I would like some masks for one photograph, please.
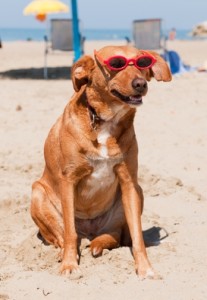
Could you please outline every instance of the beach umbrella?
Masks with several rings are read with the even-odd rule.
[[[64,3],[58,0],[34,0],[25,7],[23,11],[24,15],[28,15],[33,14],[40,20],[44,20],[46,18],[47,14],[55,13],[59,13],[64,12],[64,13],[69,11],[69,7]]]
[[[81,43],[79,29],[78,11],[77,4],[77,0],[71,0],[72,14],[73,32],[73,38],[74,56],[74,62],[78,60],[80,58],[82,51],[81,47]]]
[[[31,14],[35,15],[36,19],[40,21],[45,21],[47,16],[47,14],[58,13],[65,13],[69,11],[69,7],[64,3],[58,0],[34,0],[26,6],[23,11],[24,16],[25,15],[29,15]],[[48,50],[47,37],[45,37],[45,46],[44,65],[44,77],[46,80],[48,76],[47,71],[47,56]]]
[[[197,37],[207,37],[207,21],[204,21],[204,22],[197,24],[193,29],[191,33],[192,36]]]

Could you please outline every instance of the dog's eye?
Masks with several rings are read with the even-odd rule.
[[[137,62],[136,63],[138,67],[142,68],[146,68],[150,66],[151,66],[152,62],[152,59],[149,57],[141,57],[143,58],[138,58]]]
[[[115,68],[113,69],[118,69],[122,68],[126,65],[126,61],[123,59],[125,58],[119,57],[115,58],[111,58],[109,61],[110,67]]]

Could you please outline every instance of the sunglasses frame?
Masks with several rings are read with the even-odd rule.
[[[119,71],[124,69],[128,66],[130,62],[132,62],[134,66],[138,69],[143,70],[151,68],[156,62],[157,61],[155,57],[147,52],[145,50],[144,54],[139,55],[136,57],[128,59],[126,57],[119,55],[112,56],[107,59],[104,60],[104,59],[100,57],[100,56],[95,49],[94,52],[94,56],[98,58],[98,60],[101,60],[108,68],[109,69],[113,71]],[[120,58],[124,60],[126,62],[124,66],[119,68],[115,68],[110,65],[110,60],[116,58]],[[137,61],[141,58],[149,58],[153,61],[152,62],[149,66],[145,67],[140,67],[137,65]]]

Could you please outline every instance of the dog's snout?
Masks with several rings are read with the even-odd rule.
[[[147,83],[145,79],[141,78],[136,78],[134,79],[133,79],[132,83],[132,87],[138,92],[142,93],[146,91],[147,89]]]

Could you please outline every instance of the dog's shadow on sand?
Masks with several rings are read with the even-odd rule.
[[[40,79],[38,80],[44,79],[44,68],[26,68],[22,69],[14,69],[1,72],[0,73],[0,78],[5,79],[7,78],[12,79]],[[62,67],[48,67],[47,70],[47,79],[71,79],[71,67],[68,67],[64,66]]]
[[[168,232],[163,228],[158,226],[154,226],[148,229],[143,231],[143,235],[146,248],[147,247],[154,246],[158,246],[161,242],[169,236]]]

